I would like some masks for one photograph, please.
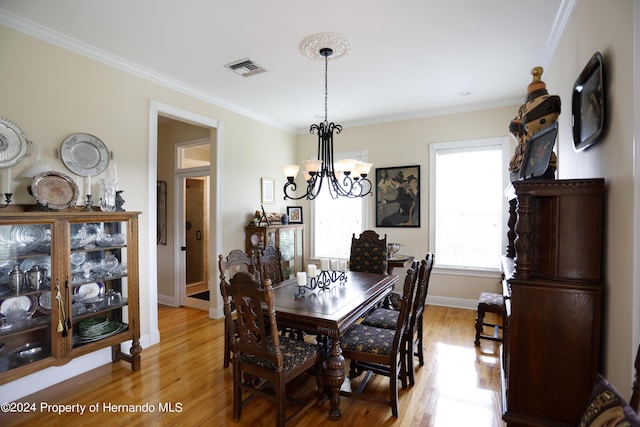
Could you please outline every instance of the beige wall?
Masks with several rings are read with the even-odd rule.
[[[16,123],[42,151],[44,160],[56,170],[69,173],[55,154],[66,136],[82,131],[96,135],[115,153],[126,210],[143,212],[140,219],[141,335],[152,335],[158,331],[151,331],[149,289],[158,285],[150,282],[147,260],[150,252],[155,253],[156,247],[149,247],[149,215],[156,215],[148,207],[149,194],[155,194],[155,188],[148,188],[149,119],[150,103],[155,101],[219,121],[224,128],[218,150],[223,165],[219,212],[222,224],[221,245],[212,252],[227,252],[234,248],[244,247],[243,227],[260,204],[260,176],[276,177],[276,186],[282,185],[280,164],[294,162],[295,136],[286,132],[132,75],[0,25],[0,100],[0,115]],[[16,180],[13,190],[16,203],[35,203],[25,190],[29,182]],[[33,162],[31,158],[11,168],[16,177]],[[276,203],[264,209],[283,212],[286,205],[279,197]],[[212,278],[218,277],[215,265],[211,269]],[[155,242],[155,228],[152,237]]]
[[[637,347],[638,337],[634,336],[633,311],[638,305],[633,296],[633,276],[634,260],[632,231],[634,227],[633,206],[634,183],[633,178],[633,108],[633,1],[602,2],[597,0],[585,0],[578,2],[548,69],[543,76],[550,93],[555,93],[561,96],[563,111],[560,117],[560,133],[558,147],[559,177],[564,179],[575,178],[604,177],[606,181],[606,193],[605,259],[606,291],[604,312],[605,316],[603,341],[605,362],[604,369],[606,375],[619,389],[623,395],[628,397],[631,383],[633,359]],[[574,82],[595,51],[600,51],[604,58],[606,105],[607,116],[605,133],[600,142],[585,151],[575,153],[571,133],[571,95]]]
[[[388,241],[399,242],[403,244],[402,252],[423,258],[429,248],[429,143],[496,137],[507,137],[511,140],[508,130],[509,123],[516,114],[519,106],[515,105],[507,107],[438,116],[359,127],[345,127],[341,134],[335,135],[334,152],[346,152],[360,150],[367,150],[369,162],[374,164],[370,178],[375,177],[375,168],[399,166],[421,165],[421,200],[420,204],[421,218],[421,228],[375,228],[375,196],[367,197],[368,213],[366,228],[373,229],[381,235],[387,233]],[[482,291],[499,292],[499,278],[440,274],[434,272],[430,281],[429,300],[447,298],[447,304],[469,305],[469,301],[476,301]],[[298,136],[298,164],[317,155],[317,134],[304,134]],[[526,87],[529,82],[528,76],[523,76],[523,101],[526,94]],[[307,238],[305,253],[310,254],[309,246],[311,238]],[[306,212],[310,209],[309,204],[300,202]]]

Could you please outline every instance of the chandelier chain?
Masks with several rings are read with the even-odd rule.
[[[326,124],[328,121],[328,56],[329,55],[325,56],[325,107],[325,115],[324,119]]]

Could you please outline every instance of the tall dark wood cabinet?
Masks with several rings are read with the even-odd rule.
[[[604,179],[586,179],[582,180],[533,180],[513,182],[517,201],[515,228],[515,249],[515,258],[505,257],[503,261],[505,276],[503,287],[505,298],[505,338],[503,348],[503,363],[504,419],[508,426],[578,426],[600,366],[603,284],[602,268],[603,258]]]

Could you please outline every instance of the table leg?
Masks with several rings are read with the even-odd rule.
[[[331,345],[328,357],[325,363],[325,383],[328,389],[329,395],[330,405],[329,420],[339,420],[342,414],[340,408],[340,389],[345,379],[345,362],[340,345],[340,341],[338,336],[331,336]]]

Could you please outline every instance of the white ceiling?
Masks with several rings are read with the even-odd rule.
[[[0,0],[0,23],[163,83],[222,106],[248,115],[289,131],[307,131],[310,125],[324,116],[324,63],[306,58],[298,48],[304,37],[320,32],[336,32],[351,40],[351,53],[329,63],[328,120],[345,125],[353,125],[520,103],[524,100],[532,66],[549,64],[564,23],[573,5],[572,0],[372,0],[328,0],[317,2],[298,0],[184,0]],[[223,66],[248,57],[269,71],[243,78]],[[457,95],[462,91],[471,91],[469,96]]]

